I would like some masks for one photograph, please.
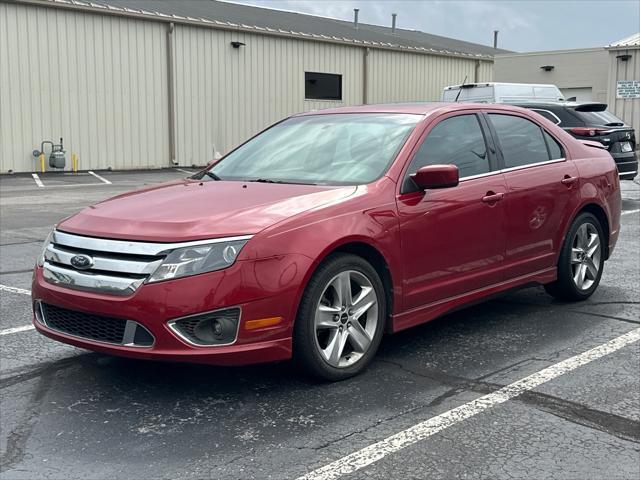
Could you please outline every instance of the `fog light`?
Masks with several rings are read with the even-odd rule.
[[[228,345],[235,342],[237,334],[240,316],[240,308],[231,308],[192,316],[170,321],[168,325],[174,333],[184,340],[191,344],[201,346],[207,346]]]
[[[221,336],[223,332],[222,324],[221,324],[219,320],[215,320],[213,323],[213,327],[214,335],[219,336]]]

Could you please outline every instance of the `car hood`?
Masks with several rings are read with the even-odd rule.
[[[165,242],[196,240],[229,236],[254,234],[283,220],[311,209],[338,202],[350,196],[358,189],[354,186],[342,187],[221,181],[209,181],[203,182],[188,180],[163,184],[124,194],[88,207],[61,222],[56,228],[70,233],[107,238]]]

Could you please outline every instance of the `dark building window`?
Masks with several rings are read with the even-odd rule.
[[[342,100],[342,75],[311,72],[305,72],[305,99],[316,100]]]

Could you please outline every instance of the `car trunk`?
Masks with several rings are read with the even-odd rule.
[[[622,154],[635,151],[636,145],[636,141],[634,129],[626,124],[610,112],[606,110],[606,104],[596,103],[590,103],[577,106],[573,110],[576,117],[583,123],[584,127],[578,127],[568,128],[569,132],[576,137],[582,139],[596,140],[605,145],[611,154]]]

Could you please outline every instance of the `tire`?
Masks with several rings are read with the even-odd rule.
[[[565,301],[581,301],[590,297],[598,286],[603,272],[606,245],[604,232],[599,220],[592,213],[585,212],[578,215],[574,220],[564,241],[559,258],[557,268],[558,276],[555,282],[545,285],[545,290],[551,295],[557,299]]]
[[[294,329],[293,342],[293,360],[307,373],[322,380],[337,381],[351,377],[361,372],[373,359],[382,339],[387,312],[386,297],[382,281],[374,268],[364,259],[356,255],[339,253],[331,255],[319,266],[306,287],[299,307]]]

